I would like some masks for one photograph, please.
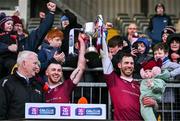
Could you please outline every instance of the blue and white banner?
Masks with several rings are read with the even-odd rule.
[[[104,104],[68,104],[46,103],[26,103],[25,108],[25,118],[28,119],[106,119],[106,105]]]

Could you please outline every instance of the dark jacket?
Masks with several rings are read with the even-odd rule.
[[[59,48],[55,48],[51,46],[47,43],[44,42],[41,46],[41,48],[38,53],[38,58],[41,63],[41,70],[44,71],[45,71],[49,63],[55,59],[53,57],[55,53],[58,49]]]
[[[134,72],[134,78],[139,78],[137,79],[141,78],[140,74],[140,70],[142,67],[142,63],[147,62],[152,59],[152,57],[149,53],[150,45],[150,43],[147,38],[143,37],[138,38],[134,43],[133,42],[132,48],[137,48],[138,47],[138,43],[144,43],[144,44],[146,48],[145,52],[143,54],[137,53],[135,57],[134,58],[135,63]]]
[[[11,57],[12,59],[12,57],[16,59],[16,57],[17,53],[11,52],[8,48],[8,46],[12,44],[16,44],[16,40],[12,37],[15,36],[15,35],[10,34],[12,33],[2,32],[0,35],[0,57],[3,58]]]
[[[3,119],[3,118],[8,119],[17,119],[24,118],[25,116],[25,103],[35,102],[37,103],[44,102],[45,100],[42,86],[39,82],[32,80],[28,83],[25,79],[21,77],[16,73],[13,74],[1,80],[1,89],[3,89],[4,93],[1,93],[4,95],[0,95],[1,97],[0,102],[3,102],[4,105],[0,105],[1,111],[5,113],[1,115],[0,116],[1,116],[0,118]],[[6,102],[4,101],[5,99],[6,101]]]
[[[45,36],[52,26],[54,21],[54,13],[50,12],[48,12],[48,15],[47,13],[45,20],[44,18],[40,25],[37,29],[31,31],[30,35],[22,40],[19,41],[19,51],[24,50],[28,50],[32,51],[37,52],[38,47],[39,47],[44,39]]]
[[[153,45],[161,41],[161,34],[163,30],[166,26],[168,26],[172,25],[171,19],[168,15],[164,14],[163,16],[158,15],[154,15],[150,20],[149,26],[148,29],[148,33],[147,33],[152,40],[152,45]]]
[[[44,38],[49,30],[52,26],[54,19],[54,14],[51,12],[49,12],[46,16],[46,17],[42,22],[39,27],[34,30],[31,31],[30,35],[23,39],[18,41],[17,44],[18,42],[18,51],[27,50],[33,51],[36,52],[39,46],[42,42],[44,39]],[[0,37],[0,54],[6,53],[6,55],[8,51],[9,53],[8,46],[12,44],[16,44],[16,41],[12,39],[15,39],[13,38],[11,33],[7,33],[3,34],[1,32]]]
[[[82,25],[78,24],[77,22],[77,18],[73,13],[68,10],[64,10],[66,11],[62,14],[68,17],[69,21],[69,25],[63,30],[62,31],[64,34],[64,38],[61,48],[62,46],[62,51],[64,52],[66,56],[68,55],[69,45],[69,33],[71,29],[76,28],[82,28]],[[74,36],[79,36],[77,35],[76,35]]]
[[[6,100],[4,91],[2,86],[0,86],[0,98],[1,96],[0,101],[0,120],[5,119],[6,109]]]
[[[41,44],[44,39],[44,38],[49,30],[52,26],[54,19],[54,13],[50,12],[49,11],[45,18],[42,22],[39,27],[31,32],[30,35],[25,38],[21,40],[18,40],[18,42],[15,41],[17,40],[12,40],[15,38],[13,37],[12,37],[11,33],[6,34],[0,34],[0,64],[5,66],[1,68],[0,69],[1,72],[5,70],[7,70],[7,72],[11,72],[10,71],[15,63],[16,63],[16,59],[19,51],[26,50],[37,52],[38,48]],[[9,51],[8,46],[12,44],[16,44],[17,43],[18,47],[18,53]],[[9,60],[11,64],[9,65],[5,65],[4,62],[6,61]],[[1,73],[1,75],[2,77],[7,76],[8,73],[4,72],[6,73]]]

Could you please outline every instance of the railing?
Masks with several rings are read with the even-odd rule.
[[[95,104],[93,103],[102,104],[106,104],[107,106],[107,116],[108,120],[112,120],[113,115],[113,110],[111,102],[110,96],[107,90],[106,83],[87,82],[80,82],[78,85],[78,86],[74,91],[72,95],[72,101],[73,103],[77,103],[77,100],[81,97],[83,96],[87,98],[90,104]],[[162,102],[159,103],[159,109],[156,111],[158,112],[157,115],[158,119],[159,119],[162,121],[173,121],[180,120],[180,102],[176,102],[179,101],[180,101],[179,95],[176,93],[175,93],[175,88],[176,90],[176,91],[180,91],[178,88],[180,87],[180,84],[176,83],[167,83],[167,85],[166,90],[168,87],[171,91],[172,95],[169,95],[171,102],[167,103],[163,102],[165,101],[163,99]],[[173,101],[173,98],[175,98],[175,101]],[[175,94],[173,97],[173,94],[174,92]],[[107,95],[103,94],[106,93]],[[98,99],[93,99],[96,98]]]
[[[73,103],[77,103],[79,98],[83,96],[87,98],[89,104],[106,104],[107,106],[107,116],[108,120],[112,120],[113,109],[112,106],[110,96],[107,89],[106,84],[104,79],[103,78],[101,82],[97,82],[93,80],[90,82],[86,82],[86,77],[84,76],[80,83],[77,86],[74,91],[72,95],[72,101]],[[157,118],[161,121],[173,121],[180,120],[180,99],[179,95],[180,91],[179,86],[180,88],[180,83],[176,83],[180,80],[172,80],[171,78],[170,83],[167,83],[166,88],[166,90],[162,98],[162,102],[159,102],[159,108],[157,111]],[[91,72],[87,74],[92,74],[96,72],[102,72],[102,68],[101,67],[99,68],[86,69],[85,74],[88,72]],[[63,67],[63,71],[73,71],[74,69],[75,68],[67,67]],[[167,101],[167,97],[169,97],[169,102]],[[166,92],[168,91],[169,93]]]

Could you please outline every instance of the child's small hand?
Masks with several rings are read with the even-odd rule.
[[[138,55],[136,55],[138,52],[138,50],[134,48],[132,48],[131,53],[131,55],[136,56]]]
[[[65,62],[65,56],[64,52],[60,53],[55,52],[54,56],[53,56],[56,61],[64,63],[62,62]]]
[[[148,79],[146,83],[147,87],[149,88],[153,87],[154,84],[152,79]]]
[[[173,61],[173,62],[177,62],[177,59],[180,58],[180,55],[176,53],[172,53],[171,56],[171,57]]]

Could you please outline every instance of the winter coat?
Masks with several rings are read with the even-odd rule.
[[[147,33],[152,40],[152,45],[153,45],[161,41],[161,34],[163,30],[166,26],[168,26],[172,25],[171,18],[167,15],[165,14],[161,16],[159,15],[154,15],[150,20],[150,21],[148,29],[148,33]]]
[[[146,48],[145,52],[142,54],[139,53],[135,55],[138,55],[134,57],[135,64],[134,77],[135,78],[141,78],[140,73],[139,74],[141,67],[142,69],[142,63],[146,62],[152,59],[152,56],[149,55],[150,43],[147,38],[141,37],[142,38],[138,38],[133,44],[132,47],[134,48],[135,47],[136,49],[137,44],[140,43],[144,43],[144,44]]]
[[[19,51],[24,50],[28,50],[32,51],[37,52],[38,48],[41,44],[45,37],[48,31],[49,31],[53,24],[54,20],[54,13],[50,12],[46,15],[46,18],[44,19],[43,20],[40,24],[40,26],[36,29],[31,31],[30,35],[22,40],[19,41]]]
[[[41,70],[45,71],[49,63],[55,59],[53,57],[55,53],[58,49],[59,48],[55,48],[51,46],[47,43],[44,42],[41,46],[41,48],[38,53],[38,58],[41,64]]]
[[[28,83],[28,81],[24,78],[20,76],[16,73],[13,74],[8,76],[0,81],[1,85],[1,90],[2,88],[4,92],[4,96],[0,94],[2,102],[4,102],[4,105],[0,105],[1,111],[5,113],[0,117],[0,118],[11,119],[17,119],[24,118],[25,114],[25,103],[29,103],[33,102],[37,103],[44,102],[45,100],[44,94],[42,90],[42,85],[37,82],[38,81],[32,80]],[[7,101],[4,101],[5,100]]]
[[[6,32],[4,32],[0,34],[0,57],[5,59],[6,58],[12,58],[16,59],[17,53],[13,52],[11,52],[8,48],[8,46],[12,44],[16,44],[16,39],[12,36],[16,36],[14,35],[12,35],[12,34],[8,32],[9,33]]]

